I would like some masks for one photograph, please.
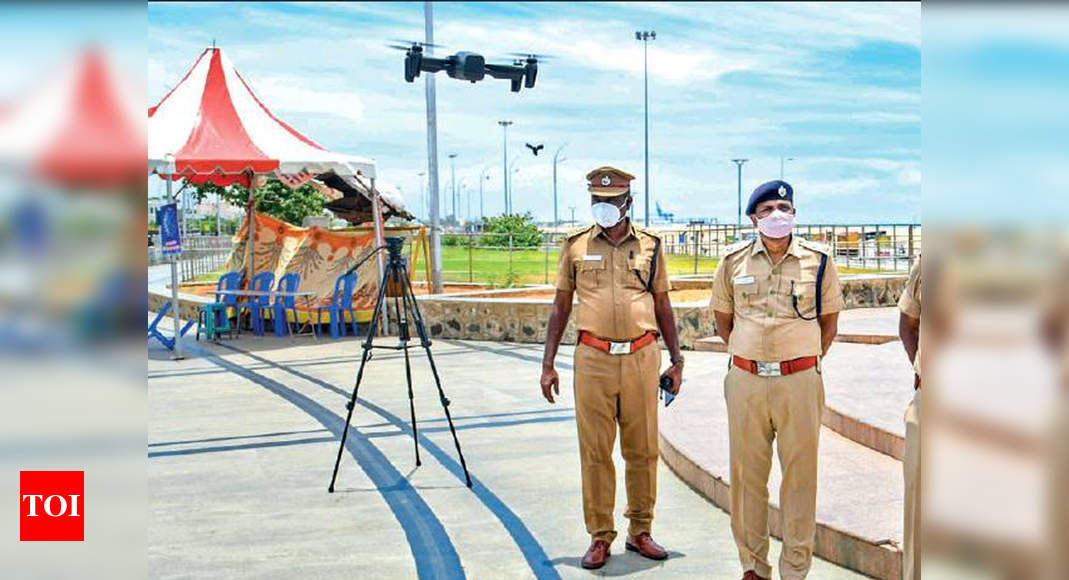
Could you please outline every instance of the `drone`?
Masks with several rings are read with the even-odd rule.
[[[444,58],[436,58],[424,55],[424,47],[435,48],[437,45],[412,41],[395,41],[408,44],[392,44],[387,46],[406,52],[404,69],[405,81],[412,83],[423,72],[435,73],[444,70],[449,77],[474,83],[482,80],[487,76],[499,79],[509,79],[512,92],[518,92],[524,87],[530,89],[535,86],[539,59],[545,59],[545,55],[513,53],[509,56],[517,57],[511,65],[503,64],[487,64],[483,56],[476,53],[463,51]]]

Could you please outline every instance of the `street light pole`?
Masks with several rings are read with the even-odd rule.
[[[573,227],[575,224],[575,220],[574,215],[576,207],[577,206],[570,206],[569,208],[571,211],[571,223]]]
[[[795,159],[792,157],[788,157],[780,156],[780,180],[784,180],[784,169],[785,161],[790,161]]]
[[[559,226],[558,209],[557,171],[557,164],[566,160],[566,158],[559,158],[560,153],[567,144],[567,142],[559,146],[555,153],[553,160],[553,223],[554,227]]]
[[[742,165],[749,160],[745,158],[737,158],[730,160],[737,165],[737,181],[738,185],[737,192],[737,228],[741,228],[742,219],[741,218],[742,214],[741,201],[741,185]]]
[[[428,182],[431,229],[430,259],[432,274],[432,278],[429,282],[432,293],[442,293],[441,228],[439,206],[436,113],[435,74],[424,75],[426,95],[428,168]],[[430,0],[424,2],[425,16],[425,49],[427,56],[433,55],[433,6]]]
[[[507,133],[508,127],[514,122],[506,120],[502,120],[497,122],[503,129],[503,157],[502,163],[503,195],[506,215],[510,213],[508,186],[508,178],[509,180],[507,162]]]
[[[420,194],[421,212],[426,220],[429,210],[427,202],[425,195],[425,190],[424,186],[423,177],[427,174],[424,172],[419,172],[418,174],[420,186]]]
[[[650,201],[649,190],[649,128],[648,105],[648,58],[647,53],[648,41],[657,39],[655,31],[635,31],[635,39],[643,41],[644,69],[644,153],[645,159],[644,170],[645,174],[644,179],[645,183],[644,188],[644,225],[648,228],[650,219],[649,210]]]
[[[490,176],[485,174],[489,171],[488,167],[484,166],[483,170],[480,175],[479,186],[480,184],[479,193],[479,198],[480,220],[485,218],[484,208],[484,204],[483,187],[485,181],[489,180]]]
[[[451,195],[452,213],[454,220],[459,223],[459,219],[457,216],[457,198],[455,174],[455,159],[457,156],[456,152],[448,155],[451,165]]]

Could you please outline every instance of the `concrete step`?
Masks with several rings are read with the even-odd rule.
[[[870,576],[895,580],[900,577],[903,479],[901,463],[888,455],[877,452],[825,428],[821,435],[818,481],[818,527],[815,551],[819,557]],[[722,386],[727,366],[726,354],[694,353],[694,361],[689,361],[684,391],[672,406],[661,411],[662,456],[668,465],[693,488],[726,511],[730,510],[729,452],[726,409]],[[780,523],[777,503],[781,474],[775,460],[770,481],[770,533],[780,538]],[[826,374],[826,391],[830,383],[842,380]],[[858,345],[849,345],[858,348],[874,348]]]

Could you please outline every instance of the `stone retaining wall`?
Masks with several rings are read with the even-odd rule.
[[[476,296],[452,295],[420,296],[416,299],[432,336],[449,339],[480,340],[528,343],[545,343],[546,327],[552,306],[551,299],[509,298],[507,294],[529,291],[530,287],[521,289],[481,292]],[[844,276],[842,280],[846,308],[890,306],[895,304],[905,284],[906,276],[900,275],[875,276]],[[682,348],[693,349],[697,340],[716,334],[714,321],[705,301],[672,304]],[[676,289],[707,288],[712,280],[672,280]],[[573,315],[562,340],[566,344],[575,344],[576,332]]]

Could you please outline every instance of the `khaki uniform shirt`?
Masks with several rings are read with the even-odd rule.
[[[919,320],[921,317],[921,260],[918,258],[911,269],[908,279],[898,303],[898,307],[901,312],[911,317]],[[921,373],[920,364],[920,338],[918,338],[918,347],[914,362],[914,370],[919,377]]]
[[[577,327],[604,339],[624,341],[637,338],[649,331],[658,331],[652,294],[645,287],[652,274],[652,292],[666,292],[670,289],[663,247],[659,249],[656,271],[651,274],[651,265],[657,238],[652,234],[629,223],[627,236],[617,246],[613,246],[602,228],[594,225],[571,234],[562,245],[556,287],[561,290],[574,291],[578,300]]]
[[[729,338],[728,352],[751,360],[762,361],[781,361],[822,354],[820,327],[817,320],[803,320],[798,313],[811,318],[816,315],[816,281],[821,255],[831,253],[826,246],[794,236],[780,264],[774,265],[760,238],[731,246],[716,270],[710,306],[713,310],[734,315],[734,326]],[[835,313],[844,309],[844,300],[833,257],[828,255],[822,286],[822,315]],[[797,296],[797,312],[793,305],[792,296]]]

